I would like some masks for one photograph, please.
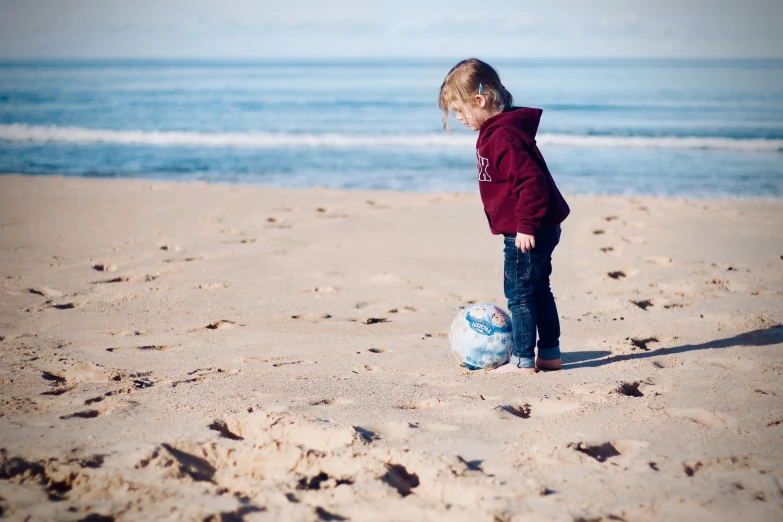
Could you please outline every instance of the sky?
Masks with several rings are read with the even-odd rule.
[[[0,59],[110,59],[115,58],[262,59],[453,58],[476,56],[487,58],[783,58],[783,0],[633,0],[459,1],[285,0],[0,0]]]

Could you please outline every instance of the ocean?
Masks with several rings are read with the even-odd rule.
[[[158,180],[351,189],[385,189],[422,192],[449,191],[476,192],[475,135],[452,119],[453,132],[444,133],[437,101],[440,84],[454,62],[438,61],[259,62],[205,61],[116,61],[0,62],[0,173],[111,178],[130,177]],[[758,198],[776,200],[783,198],[783,60],[503,60],[492,62],[518,105],[544,109],[537,141],[562,192],[568,194],[665,196],[687,198]]]

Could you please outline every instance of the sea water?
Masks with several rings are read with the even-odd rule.
[[[475,135],[452,119],[453,132],[444,132],[437,103],[440,84],[453,63],[442,61],[264,62],[166,61],[0,62],[0,172],[113,178],[132,177],[172,181],[201,181],[295,187],[476,192]],[[783,197],[783,60],[508,60],[492,62],[518,105],[544,109],[537,141],[562,192],[569,194],[651,195],[693,198],[753,198],[776,199]]]

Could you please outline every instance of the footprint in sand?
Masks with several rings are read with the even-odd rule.
[[[239,240],[227,241],[222,241],[219,243],[224,244],[250,244],[255,243],[259,240],[258,239],[254,237],[250,237],[248,238],[244,238]]]
[[[45,396],[59,396],[72,390],[76,388],[76,386],[69,386],[71,387],[61,388],[57,388],[53,390],[48,390],[43,392],[42,391],[40,395]]]
[[[220,375],[235,375],[242,372],[240,370],[230,369],[225,370],[221,368],[200,368],[185,374],[184,378],[172,382],[170,387],[176,387],[183,384],[191,384],[213,379]]]
[[[645,229],[647,228],[647,224],[643,222],[637,221],[632,221],[628,222],[623,222],[624,225],[630,227],[638,229]]]
[[[470,392],[464,392],[454,396],[459,398],[466,399],[477,402],[486,401],[493,401],[501,399],[497,396],[486,395],[482,393]],[[453,387],[458,386],[464,384],[456,381],[444,381],[446,382],[427,384],[434,387]]]
[[[460,426],[448,424],[438,423],[400,422],[385,422],[387,423],[361,425],[361,427],[353,427],[364,437],[363,432],[368,432],[374,440],[378,438],[393,439],[399,439],[410,438],[418,432],[451,432],[461,430]]]
[[[125,350],[155,351],[166,351],[175,349],[181,346],[178,344],[158,344],[156,345],[126,346],[124,347],[115,347],[107,348],[106,351],[113,352]]]
[[[219,433],[221,437],[226,438],[231,440],[235,440],[239,441],[244,440],[244,437],[238,435],[231,431],[231,429],[225,421],[221,420],[215,420],[207,427],[211,430],[215,431]]]
[[[554,416],[564,414],[579,407],[579,403],[543,398],[545,399],[530,399],[513,403],[499,405],[492,410],[496,415],[506,419],[522,419]]]
[[[369,283],[384,285],[397,285],[401,286],[410,284],[410,281],[394,274],[390,273],[382,273],[371,276],[367,279]]]
[[[581,453],[585,454],[602,463],[614,457],[620,456],[621,454],[617,447],[611,442],[607,442],[595,444],[591,444],[580,441],[576,443],[570,443],[567,447]]]
[[[531,405],[524,403],[519,405],[507,404],[496,406],[493,410],[500,418],[509,420],[520,419],[528,419],[531,415]]]
[[[652,361],[652,365],[657,368],[664,369],[669,369],[678,367],[683,365],[684,363],[681,359],[673,355],[668,355],[670,356],[657,358],[657,360]]]
[[[397,406],[398,409],[407,410],[414,410],[429,409],[437,407],[446,405],[448,403],[442,399],[436,398],[431,398],[423,400],[407,403]]]
[[[659,341],[656,337],[640,338],[628,338],[632,346],[632,350],[637,349],[637,348],[643,351],[649,351],[648,344],[653,343],[658,343]]]
[[[45,380],[50,381],[52,386],[64,384],[67,382],[67,378],[61,375],[47,371],[43,371],[41,377]]]
[[[375,432],[371,430],[364,428],[360,426],[353,426],[354,430],[359,434],[364,441],[370,443],[376,440],[380,439],[380,436]]]
[[[64,294],[57,290],[52,289],[48,287],[39,287],[35,288],[30,288],[28,291],[31,293],[40,295],[46,297],[50,299],[61,298]]]
[[[615,279],[622,277],[633,277],[641,273],[641,270],[633,268],[627,268],[608,273],[607,275],[612,278]],[[619,277],[614,277],[613,274],[617,276]]]
[[[94,418],[99,416],[102,412],[98,410],[92,409],[80,411],[71,414],[63,415],[59,417],[60,419],[83,418]]]
[[[241,363],[252,365],[269,364],[273,367],[277,368],[292,365],[308,365],[315,364],[315,361],[303,360],[299,355],[292,355],[290,356],[256,357],[242,357],[238,359]]]
[[[422,338],[423,340],[430,339],[448,339],[448,333],[441,332],[433,334],[431,333],[425,333],[423,337]]]
[[[612,392],[621,395],[629,397],[643,397],[644,393],[639,390],[639,386],[644,383],[640,381],[627,382],[629,381],[621,381],[619,384]]]
[[[330,209],[326,207],[317,207],[315,210],[319,218],[327,218],[331,219],[342,218],[346,218],[350,216],[346,213],[339,212],[333,209]]]
[[[240,357],[238,360],[243,363],[252,365],[257,364],[265,364],[281,358],[259,357]]]
[[[665,411],[669,416],[688,420],[696,423],[704,427],[712,428],[731,427],[735,427],[739,424],[737,419],[731,416],[719,412],[696,408],[683,409],[679,408],[665,408]]]
[[[418,308],[411,306],[405,306],[401,307],[396,307],[389,310],[388,309],[388,313],[394,313],[392,314],[403,313],[418,312],[419,310]]]
[[[233,328],[245,326],[245,324],[236,322],[229,320],[218,320],[210,323],[203,327],[197,328],[190,331],[192,332],[205,331],[224,330],[233,329]]]
[[[631,300],[630,302],[645,311],[649,308],[653,307],[654,305],[651,300],[647,299],[646,300],[642,300],[638,301]]]
[[[681,302],[677,303],[668,303],[664,305],[663,306],[664,309],[669,309],[686,308],[692,306],[693,303],[684,302]]]
[[[736,370],[743,371],[751,371],[757,369],[758,365],[750,360],[737,358],[713,357],[701,359],[702,361],[708,364],[728,370],[732,371]]]
[[[118,276],[120,277],[111,278],[111,279],[95,281],[91,282],[91,284],[109,284],[127,282],[131,281],[131,278],[126,276]]]
[[[306,360],[294,360],[290,361],[283,361],[277,362],[272,364],[272,366],[277,368],[280,367],[294,365],[311,365],[316,363],[314,361]]]
[[[228,288],[230,285],[227,283],[222,283],[215,282],[211,283],[206,283],[200,284],[194,289],[205,290],[215,290]]]
[[[309,292],[319,295],[331,294],[339,291],[339,287],[325,285],[323,286],[317,286],[313,288],[304,291]]]
[[[441,423],[416,423],[418,429],[422,431],[431,432],[449,432],[458,431],[462,428],[456,425]]]
[[[379,210],[391,208],[391,205],[380,203],[373,200],[366,200],[366,204],[371,208],[376,209],[374,210]]]
[[[599,248],[601,252],[612,257],[618,258],[622,257],[623,248],[619,246],[607,246]]]
[[[414,434],[414,430],[418,429],[418,425],[407,422],[386,422],[386,423],[362,425],[362,429],[371,432],[378,438],[397,439],[407,438]]]
[[[300,211],[302,207],[298,206],[291,206],[283,205],[272,209],[272,211],[277,212],[283,212],[287,213]]]
[[[25,311],[45,311],[54,309],[57,310],[71,310],[87,304],[86,302],[77,302],[73,301],[69,302],[55,303],[49,301],[39,308],[29,308]]]
[[[116,399],[101,397],[94,400],[88,400],[84,402],[89,405],[98,403],[100,406],[77,411],[72,413],[59,416],[59,418],[63,420],[74,419],[93,419],[105,414],[116,408],[119,404]]]
[[[185,263],[189,262],[198,261],[203,259],[204,258],[200,256],[197,256],[193,257],[179,258],[175,258],[165,259],[161,261],[164,263],[177,263],[181,262]]]
[[[763,467],[765,463],[757,457],[748,455],[739,455],[735,456],[717,457],[701,459],[691,459],[682,462],[682,471],[689,477],[705,473],[711,475],[716,472],[721,475],[725,475],[728,472],[740,469],[754,468]]]
[[[628,243],[640,245],[638,244],[645,244],[647,240],[643,237],[639,236],[621,236],[622,240]]]
[[[320,399],[309,402],[309,406],[317,406],[348,405],[353,403],[354,401],[349,399],[337,398],[323,398],[325,399]]]
[[[530,405],[530,417],[545,417],[559,415],[575,410],[581,405],[578,403],[554,399],[545,398],[543,399],[528,399],[524,402]]]
[[[57,388],[67,385],[71,386],[79,384],[92,383],[98,383],[103,384],[120,381],[124,379],[126,375],[115,370],[108,369],[100,365],[88,363],[78,364],[70,364],[66,362],[64,367],[54,368],[42,371],[41,378],[49,382],[50,387]]]
[[[266,219],[267,224],[267,228],[271,228],[284,229],[292,228],[292,224],[285,221],[283,218],[275,216],[271,216]]]
[[[661,266],[669,266],[673,264],[673,260],[671,258],[663,256],[652,256],[645,259],[650,263],[655,264]]]

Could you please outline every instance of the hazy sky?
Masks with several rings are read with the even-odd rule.
[[[542,0],[538,2],[491,0],[408,1],[300,0],[253,1],[241,0],[0,0],[0,58],[237,58],[241,59],[386,57],[457,58],[471,55],[489,58],[606,57],[783,57],[783,0],[650,0]]]

